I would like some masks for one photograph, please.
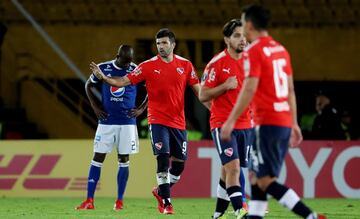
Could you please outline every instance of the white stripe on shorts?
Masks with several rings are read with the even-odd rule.
[[[219,152],[219,154],[222,154],[222,150],[220,141],[219,132],[219,128],[215,128],[215,134],[216,144],[218,148]]]

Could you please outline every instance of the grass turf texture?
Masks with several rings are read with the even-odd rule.
[[[95,198],[95,210],[89,210],[77,211],[73,209],[83,201],[83,199],[77,198],[0,198],[0,218],[6,219],[17,218],[35,219],[44,218],[115,218],[137,219],[168,218],[174,219],[179,218],[211,218],[215,205],[215,199],[173,199],[175,215],[159,215],[155,199],[139,199],[131,198],[125,199],[123,210],[116,212],[112,210],[114,199],[108,198]],[[304,201],[313,209],[326,214],[331,219],[343,218],[350,219],[356,219],[360,218],[360,199],[309,199]],[[276,201],[272,200],[269,202],[270,212],[266,218],[284,218],[289,219],[298,217],[291,213],[281,206]],[[229,212],[225,218],[235,218]],[[228,210],[232,210],[230,205]]]

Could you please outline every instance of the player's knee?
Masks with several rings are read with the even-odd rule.
[[[169,154],[164,153],[157,155],[157,173],[164,172],[168,172],[169,166]]]
[[[96,152],[93,157],[93,160],[100,163],[103,163],[105,159],[106,155],[106,153],[98,153]]]
[[[234,177],[239,176],[240,172],[240,167],[239,162],[235,162],[235,161],[236,160],[232,161],[224,165],[224,168],[227,176],[228,175],[234,176],[236,176]]]
[[[266,192],[267,188],[272,182],[276,181],[276,178],[268,176],[263,177],[257,179],[257,184],[260,189],[264,192]]]
[[[180,176],[184,169],[185,163],[186,162],[181,161],[183,162],[177,161],[172,161],[171,164],[170,174],[177,176]]]
[[[122,154],[118,154],[118,162],[121,163],[127,163],[129,160],[129,155],[128,154],[124,155]]]

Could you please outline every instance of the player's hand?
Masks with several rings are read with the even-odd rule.
[[[92,62],[90,64],[90,68],[92,72],[99,80],[103,80],[105,77],[105,76],[101,70],[97,65],[96,63]]]
[[[236,89],[238,85],[238,80],[237,82],[236,76],[231,76],[233,77],[229,77],[225,82],[225,85],[227,89],[228,90],[232,89]]]
[[[300,127],[298,125],[294,125],[291,132],[290,142],[288,143],[290,143],[290,147],[294,147],[299,145],[302,142],[303,138]]]
[[[143,113],[146,108],[147,107],[141,107],[137,108],[131,109],[129,113],[128,114],[129,117],[137,117]]]
[[[93,106],[93,109],[95,114],[99,120],[106,120],[108,116],[108,114],[100,108],[96,106]]]
[[[222,141],[226,141],[227,142],[231,140],[231,134],[233,130],[233,126],[235,125],[229,123],[227,120],[223,125],[221,129],[220,136],[220,137]]]

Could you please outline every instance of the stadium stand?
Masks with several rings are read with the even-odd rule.
[[[103,1],[98,1],[78,0],[74,1],[66,0],[44,1],[36,1],[24,0],[20,1],[39,22],[57,24],[65,23],[74,25],[90,23],[105,24],[110,24],[117,23],[142,25],[153,24],[175,24],[179,25],[196,24],[204,23],[218,25],[231,17],[239,17],[241,7],[247,4],[256,2],[265,6],[272,10],[274,19],[273,25],[276,27],[293,26],[293,27],[310,26],[316,27],[323,26],[349,26],[359,25],[359,15],[360,1],[356,0],[274,0],[270,1],[264,0],[255,1],[249,0],[190,0],[182,1],[154,0],[150,1],[134,0],[117,1],[113,0]],[[0,6],[0,19],[9,22],[26,22],[16,10],[10,1],[1,1]]]

